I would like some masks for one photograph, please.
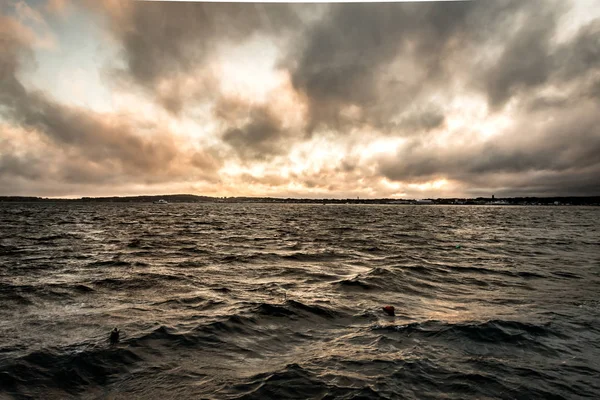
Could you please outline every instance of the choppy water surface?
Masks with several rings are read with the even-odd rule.
[[[0,398],[163,398],[349,399],[353,398],[476,399],[575,399],[600,398],[600,208],[563,207],[397,206],[253,204],[0,204]],[[118,345],[108,345],[108,332],[117,325],[125,336]],[[396,307],[396,317],[385,316],[380,307],[389,304]]]

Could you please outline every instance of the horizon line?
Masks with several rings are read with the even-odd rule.
[[[90,200],[119,198],[123,199],[132,198],[154,197],[158,198],[163,197],[186,196],[215,199],[266,199],[289,200],[311,200],[315,201],[324,200],[353,200],[351,201],[386,200],[406,201],[415,200],[442,200],[461,199],[465,200],[470,199],[476,200],[483,199],[499,200],[504,199],[535,198],[539,199],[558,198],[589,198],[600,197],[600,194],[590,195],[548,195],[540,196],[532,195],[504,196],[496,197],[495,195],[485,196],[475,196],[471,197],[465,196],[441,197],[406,198],[384,197],[362,197],[358,196],[354,197],[291,197],[269,196],[245,196],[241,195],[235,196],[213,196],[184,193],[173,193],[171,194],[152,194],[130,195],[85,196],[72,197],[58,196],[48,196],[48,197],[32,195],[0,195],[0,199],[7,198],[27,198],[47,200],[77,200],[92,199]]]

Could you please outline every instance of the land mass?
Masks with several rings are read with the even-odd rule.
[[[170,195],[120,196],[106,197],[84,197],[72,199],[19,196],[0,196],[0,202],[54,202],[85,203],[102,203],[106,202],[121,203],[152,203],[160,201],[171,203],[288,203],[311,204],[417,204],[446,205],[579,205],[600,206],[600,196],[521,197],[487,198],[483,197],[471,198],[435,198],[416,200],[418,199],[396,199],[392,198],[364,199],[357,198],[337,199],[324,198],[320,199],[263,197],[214,197],[185,194],[174,194]]]

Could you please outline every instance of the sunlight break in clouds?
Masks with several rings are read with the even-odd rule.
[[[68,196],[179,193],[219,196],[347,197],[412,197],[492,195],[593,195],[600,191],[600,23],[600,10],[593,1],[514,1],[317,4],[278,4],[120,1],[10,0],[0,5],[0,195]]]

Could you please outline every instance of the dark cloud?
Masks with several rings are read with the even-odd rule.
[[[20,98],[15,96],[15,102],[9,110],[4,115],[22,126],[36,129],[43,133],[57,145],[75,149],[89,159],[101,162],[117,161],[125,173],[130,172],[137,174],[146,172],[151,173],[161,170],[164,166],[169,164],[177,155],[176,147],[167,135],[150,135],[146,138],[134,133],[136,126],[108,115],[97,115],[87,111],[58,104],[41,94],[24,92]]]
[[[221,138],[224,144],[231,148],[239,159],[244,162],[267,161],[278,155],[286,154],[292,145],[298,142],[302,133],[284,124],[285,115],[279,115],[270,102],[263,104],[249,102],[240,98],[223,96],[218,98],[212,110],[213,114],[220,122],[222,127]],[[277,101],[276,95],[272,101]]]
[[[570,96],[562,94],[545,95],[543,94],[535,94],[532,98],[528,100],[526,106],[529,112],[543,111],[547,111],[554,108],[559,108],[567,106],[573,103],[573,100],[581,100],[579,99],[572,99]]]
[[[260,108],[252,108],[248,115],[249,121],[240,127],[231,127],[223,134],[223,140],[234,148],[236,152],[246,159],[264,159],[274,154],[279,154],[282,150],[280,146],[285,134],[283,131],[280,120],[268,110],[262,107]]]
[[[127,69],[134,81],[142,85],[152,87],[162,79],[188,73],[212,55],[216,47],[224,42],[231,43],[238,43],[256,34],[278,34],[288,32],[302,22],[295,5],[277,4],[204,3],[194,2],[137,1],[103,8],[111,18],[111,27],[113,32],[122,43]],[[97,8],[96,3],[91,4]]]
[[[421,138],[414,138],[409,145],[402,148],[395,157],[382,159],[380,163],[380,173],[392,180],[419,182],[444,178],[461,182],[471,187],[491,187],[508,182],[494,182],[497,176],[508,177],[523,187],[535,187],[538,193],[567,193],[560,180],[538,180],[538,173],[546,174],[552,177],[562,177],[571,176],[574,182],[585,180],[591,170],[600,171],[600,116],[593,101],[558,112],[549,122],[546,113],[528,114],[522,115],[520,121],[508,132],[504,132],[499,138],[483,142],[477,139],[477,133],[473,133],[473,140],[456,144],[450,143],[444,146],[433,146]],[[587,194],[594,194],[594,187],[590,186]]]
[[[142,130],[130,121],[123,121],[110,115],[102,115],[57,103],[41,93],[27,91],[17,80],[4,86],[1,115],[18,125],[41,132],[57,146],[74,151],[95,162],[117,163],[118,168],[115,172],[138,175],[146,173],[154,173],[160,171],[177,157],[177,150],[169,135],[152,132],[146,137],[133,132]],[[4,101],[4,96],[10,97],[10,101]]]
[[[186,88],[176,87],[168,93],[159,93],[156,86],[165,80],[190,73],[207,61],[219,45],[240,43],[258,33],[276,39],[291,38],[280,67],[291,70],[294,88],[306,94],[310,107],[311,129],[321,123],[335,127],[345,127],[349,124],[366,123],[381,126],[426,92],[444,90],[457,78],[470,79],[473,87],[485,92],[492,107],[500,107],[519,92],[542,86],[552,78],[572,79],[598,65],[598,23],[594,22],[580,32],[575,40],[556,46],[557,23],[567,10],[567,2],[551,0],[499,0],[491,2],[463,1],[431,3],[404,3],[311,5],[207,3],[187,2],[127,2],[123,5],[105,7],[111,17],[112,31],[121,43],[128,73],[134,81],[155,91],[158,100],[170,111],[179,112],[184,106]],[[356,105],[365,111],[361,120],[346,121],[340,114],[347,105]],[[410,60],[413,68],[393,63],[398,60]],[[317,15],[325,9],[324,15],[314,22],[305,15]],[[494,55],[483,57],[490,50]]]
[[[162,182],[175,178],[186,179],[183,171],[178,164],[185,154],[180,151],[169,132],[163,131],[161,127],[145,124],[132,117],[97,113],[84,109],[68,106],[58,103],[41,92],[27,90],[21,82],[18,76],[22,58],[30,54],[29,39],[22,35],[23,29],[12,19],[4,17],[2,21],[10,28],[0,30],[0,41],[6,50],[0,53],[0,116],[22,130],[23,134],[38,138],[37,145],[49,153],[42,158],[44,167],[40,167],[40,149],[26,150],[17,155],[17,148],[2,149],[0,156],[0,175],[12,174],[29,179],[59,178],[62,182],[99,184],[115,181]],[[196,160],[194,164],[215,170],[216,162],[200,163]],[[194,160],[198,159],[200,153],[195,153]],[[206,158],[211,159],[210,154],[204,154]]]
[[[596,195],[600,190],[600,186],[597,177],[600,173],[600,168],[596,166],[589,168],[572,171],[529,171],[518,174],[496,173],[492,174],[475,176],[465,185],[464,192],[465,196],[488,196],[494,193],[497,197],[536,196],[583,196]]]
[[[600,19],[596,19],[580,29],[574,39],[573,39],[559,47],[555,54],[556,62],[560,68],[558,72],[559,78],[564,80],[568,80],[595,73],[597,78],[600,71]],[[594,82],[597,86],[598,81]]]
[[[299,142],[323,133],[323,144],[330,139],[347,152],[330,166],[289,178],[309,189],[350,193],[355,190],[386,190],[376,186],[382,177],[395,181],[419,183],[444,177],[458,183],[468,191],[497,190],[501,193],[554,194],[569,191],[578,194],[597,194],[598,184],[594,179],[600,171],[600,119],[597,112],[600,99],[600,19],[592,21],[567,37],[561,29],[569,3],[557,0],[334,4],[309,5],[123,1],[88,1],[88,5],[108,17],[108,28],[122,50],[112,81],[121,88],[149,96],[174,116],[193,116],[192,108],[200,103],[211,105],[215,149],[186,150],[165,127],[140,121],[136,116],[98,113],[62,104],[46,94],[32,90],[20,78],[24,65],[32,65],[32,33],[10,18],[0,16],[0,117],[27,135],[40,147],[27,149],[0,141],[0,181],[9,189],[30,182],[60,182],[75,185],[94,183],[114,186],[127,181],[144,184],[202,179],[216,183],[222,160],[231,157],[245,165],[281,160]],[[265,103],[222,93],[221,77],[209,68],[217,52],[223,57],[228,46],[236,46],[261,37],[279,47],[277,67],[292,83],[269,94]],[[474,127],[455,132],[451,121],[469,118],[470,112],[459,109],[461,104],[479,103],[489,118],[504,116],[514,124],[484,141]],[[356,150],[380,136],[403,136],[404,144],[394,157],[381,157],[374,168],[364,162],[371,157]],[[243,175],[239,182],[261,185],[284,185],[286,180],[278,176]],[[299,122],[285,114],[292,106],[279,104],[278,92],[294,99],[308,120]],[[440,132],[448,137],[442,146]]]
[[[420,182],[444,177],[467,183],[494,184],[489,178],[495,174],[511,175],[515,179],[530,172],[550,171],[558,175],[571,175],[576,181],[581,171],[598,166],[600,145],[595,106],[588,101],[597,95],[600,40],[598,21],[594,21],[563,43],[557,41],[559,20],[567,9],[564,2],[530,2],[499,1],[495,2],[464,2],[427,4],[335,5],[306,37],[301,53],[294,51],[289,61],[295,87],[307,95],[312,126],[325,125],[344,133],[346,127],[341,117],[344,107],[356,104],[362,111],[360,122],[372,125],[396,135],[417,134],[396,158],[382,162],[380,172],[391,180]],[[500,132],[495,141],[461,140],[465,147],[458,147],[451,143],[441,148],[423,134],[445,124],[444,112],[435,109],[414,111],[414,104],[423,104],[431,93],[442,93],[450,99],[457,94],[450,89],[461,81],[467,84],[460,88],[482,93],[488,100],[492,113],[498,111],[511,99],[527,103],[531,115],[519,114],[518,131]],[[562,107],[559,120],[544,124],[549,116],[538,113]],[[542,90],[551,87],[570,88],[568,93],[546,95]],[[555,190],[563,181],[547,179],[545,191]],[[402,73],[408,59],[417,72],[411,76]],[[398,75],[390,75],[388,71],[397,67]],[[461,138],[468,137],[468,132],[461,132]]]
[[[556,12],[553,8],[551,12],[542,8],[537,13],[527,15],[523,20],[522,25],[517,32],[506,44],[498,59],[486,73],[485,78],[485,89],[492,107],[502,106],[519,89],[530,89],[543,84],[546,82],[553,68],[550,53],[551,41],[556,25]]]
[[[87,6],[108,17],[110,31],[120,44],[125,67],[108,68],[112,74],[120,77],[119,84],[133,90],[132,84],[143,90],[166,110],[175,115],[179,115],[189,107],[204,102],[209,102],[220,97],[218,78],[203,69],[211,62],[220,47],[241,44],[249,40],[267,37],[278,46],[283,46],[289,38],[298,35],[302,30],[304,20],[318,13],[325,5],[313,4],[278,4],[175,2],[159,1],[129,1],[123,2],[88,0]],[[197,81],[190,86],[190,77]]]
[[[485,83],[485,91],[492,107],[501,107],[511,98],[517,95],[527,95],[536,89],[549,85],[559,86],[575,82],[583,87],[582,91],[593,96],[595,93],[593,84],[597,81],[586,79],[591,73],[597,77],[600,70],[600,20],[595,20],[580,29],[576,36],[563,43],[557,43],[558,23],[567,3],[550,7],[543,7],[522,17],[519,29],[510,39],[503,42],[504,46],[500,55],[492,65],[486,68],[480,77]],[[552,107],[554,102],[547,104]],[[584,88],[591,86],[588,90]]]
[[[347,125],[341,115],[345,106],[356,105],[363,111],[360,122],[383,128],[394,117],[416,102],[426,101],[427,97],[439,92],[453,97],[454,84],[463,80],[471,90],[483,92],[493,110],[500,108],[511,98],[551,84],[568,82],[597,69],[600,64],[599,21],[592,22],[566,43],[556,43],[558,22],[568,9],[568,2],[536,1],[516,1],[361,4],[334,4],[316,25],[307,32],[291,50],[284,65],[292,71],[292,80],[296,89],[306,94],[310,105],[311,129],[321,124],[345,131]]]
[[[544,196],[561,195],[582,196],[597,195],[600,191],[600,183],[598,179],[600,175],[600,168],[596,167],[583,170],[579,170],[574,173],[570,171],[540,174],[524,179],[520,182],[513,177],[512,183],[506,185],[506,189],[503,193],[513,196],[528,196],[537,195]]]
[[[320,123],[337,127],[340,109],[346,105],[358,105],[365,111],[369,123],[379,125],[415,101],[420,94],[448,83],[443,81],[461,71],[450,70],[450,61],[470,49],[476,43],[486,43],[505,21],[507,13],[512,12],[520,6],[514,1],[493,2],[390,3],[382,4],[334,4],[322,20],[310,31],[299,45],[302,50],[292,49],[288,58],[295,87],[306,94],[311,104],[311,117],[314,126]],[[410,60],[412,68],[392,64],[398,60]]]
[[[399,121],[389,124],[388,128],[394,133],[422,134],[443,126],[445,121],[445,115],[441,109],[433,107],[426,107],[421,109],[406,112],[400,115]]]
[[[47,170],[46,160],[43,160],[36,156],[26,157],[19,156],[15,154],[8,153],[0,156],[0,176],[8,178],[12,178],[14,177],[34,180],[37,179],[43,178]]]

